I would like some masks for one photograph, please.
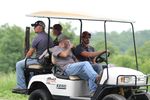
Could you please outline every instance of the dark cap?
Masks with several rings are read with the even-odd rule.
[[[61,35],[58,36],[58,42],[61,42],[63,40],[68,39],[70,38],[66,36],[61,34]]]
[[[45,25],[43,21],[37,21],[34,23],[30,25],[34,27],[35,27],[39,25],[43,27],[44,29],[45,27]]]
[[[87,31],[84,31],[81,35],[82,39],[83,38],[87,36],[89,36],[89,38],[91,38],[91,34]]]
[[[62,31],[62,26],[59,24],[54,24],[52,28],[51,26],[51,29],[56,29],[54,30]]]

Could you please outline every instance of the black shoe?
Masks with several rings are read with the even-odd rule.
[[[13,94],[14,93],[25,94],[27,93],[27,89],[14,88],[15,89],[12,89]]]

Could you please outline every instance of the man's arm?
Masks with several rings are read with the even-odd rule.
[[[102,54],[106,52],[107,51],[98,51],[92,52],[84,51],[80,53],[81,56],[88,57],[95,57]]]
[[[71,49],[69,48],[65,50],[61,52],[60,52],[59,56],[61,57],[65,57],[64,58],[68,56],[71,52]]]
[[[70,41],[69,39],[67,45],[68,45],[66,50],[65,50],[61,52],[60,52],[59,56],[62,57],[67,57],[69,55],[71,55],[69,54],[73,51],[71,50],[73,47],[73,45]]]
[[[26,57],[31,57],[35,51],[35,48],[30,48],[26,55]]]

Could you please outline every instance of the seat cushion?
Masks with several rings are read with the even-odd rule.
[[[72,80],[79,80],[81,79],[77,76],[69,76],[69,79]]]
[[[28,68],[35,69],[40,69],[44,67],[38,64],[32,64],[34,65],[29,65]]]

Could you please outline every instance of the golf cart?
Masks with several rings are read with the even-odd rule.
[[[118,67],[109,67],[108,64],[108,58],[109,54],[106,53],[97,57],[95,62],[105,62],[104,68],[101,80],[94,95],[90,98],[87,82],[83,80],[76,76],[70,76],[68,77],[61,75],[57,69],[58,66],[53,63],[53,59],[51,57],[51,53],[48,48],[48,56],[43,57],[46,59],[50,59],[48,60],[49,62],[48,67],[39,65],[32,65],[26,66],[25,72],[26,78],[27,90],[29,90],[25,93],[29,95],[29,100],[150,100],[150,95],[148,92],[148,75],[143,74],[142,72],[138,71],[138,64],[136,48],[135,40],[133,23],[132,21],[118,20],[103,18],[98,18],[90,16],[88,16],[80,14],[76,14],[57,12],[43,11],[45,12],[39,12],[33,13],[27,16],[43,18],[47,18],[49,22],[48,25],[48,33],[50,36],[50,25],[51,19],[61,19],[76,20],[80,22],[80,35],[82,32],[82,21],[87,20],[85,21],[90,21],[103,22],[104,28],[105,50],[107,50],[107,38],[106,23],[110,22],[127,23],[131,25],[132,31],[134,50],[135,60],[136,66],[136,70],[130,68]],[[29,79],[29,75],[28,73],[32,72],[36,73],[35,74],[31,79]],[[80,41],[81,43],[81,38]]]

